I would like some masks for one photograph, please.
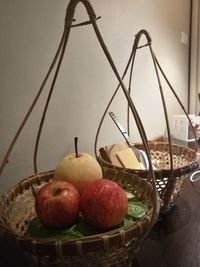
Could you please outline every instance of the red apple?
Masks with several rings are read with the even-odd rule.
[[[127,197],[123,189],[116,183],[112,181],[105,179],[100,179],[102,180],[97,180],[89,184],[84,191],[81,196],[80,207],[81,212],[85,219],[85,221],[94,226],[101,229],[107,229],[112,228],[116,226],[122,222],[127,213],[128,207],[128,202]]]
[[[77,190],[74,186],[69,183],[65,181],[51,181],[43,186],[38,192],[35,199],[35,207],[36,213],[41,222],[45,225],[51,227],[67,227],[73,225],[76,221],[79,215],[80,200],[80,196]]]

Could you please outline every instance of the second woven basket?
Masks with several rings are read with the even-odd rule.
[[[191,173],[197,169],[199,165],[197,159],[197,153],[193,150],[187,147],[182,146],[174,144],[172,144],[173,158],[173,172],[170,168],[170,152],[169,143],[160,142],[152,143],[150,142],[149,144],[152,162],[156,168],[154,171],[156,180],[156,187],[160,197],[161,201],[161,213],[166,213],[174,204],[180,193],[185,180],[191,175]],[[147,178],[148,174],[148,170],[129,169],[127,167],[125,170],[131,173],[136,174],[141,177]],[[110,163],[100,156],[99,157],[99,161],[102,166],[116,169],[117,170],[122,170],[122,167],[117,166]],[[136,147],[144,151],[144,146],[141,144],[137,144]]]
[[[172,144],[168,115],[167,109],[163,92],[159,71],[162,75],[175,97],[187,117],[194,134],[196,140],[196,135],[191,121],[184,107],[166,76],[157,59],[153,51],[151,44],[151,39],[147,31],[143,29],[136,34],[131,53],[122,78],[123,80],[127,73],[130,67],[129,83],[127,87],[129,88],[129,94],[131,97],[131,85],[136,53],[138,49],[148,47],[152,58],[153,64],[157,79],[161,97],[165,118],[168,138],[168,142],[152,143],[151,141],[149,144],[152,162],[156,168],[155,172],[156,182],[156,186],[162,202],[161,209],[161,213],[165,213],[172,207],[180,193],[184,182],[187,177],[199,167],[197,152],[187,147],[175,144]],[[97,152],[97,146],[100,130],[105,117],[116,94],[121,85],[119,84],[106,108],[99,125],[96,136],[95,147],[96,154],[101,165],[116,169],[123,169],[108,161],[107,158]],[[125,170],[136,174],[147,179],[148,174],[148,170],[129,169]],[[144,36],[148,42],[145,45],[139,46],[139,40]],[[128,136],[130,134],[129,115],[129,105],[127,111],[127,120],[128,124],[127,127]],[[143,145],[136,145],[139,149],[144,150]],[[116,144],[109,144],[105,145],[114,148]]]

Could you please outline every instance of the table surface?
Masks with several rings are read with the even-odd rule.
[[[200,267],[200,180],[192,184],[190,180],[186,180],[179,197],[172,208],[160,221],[156,223],[147,237],[143,242],[133,261],[132,267]],[[0,266],[5,267],[13,267],[18,266],[23,267],[27,267],[23,258],[22,253],[4,242],[0,238]]]
[[[199,180],[192,184],[189,179],[185,181],[179,197],[172,208],[153,228],[142,244],[140,249],[136,256],[132,266],[135,267],[152,267],[150,266],[159,267],[200,267],[200,180]],[[187,146],[193,149],[195,148],[195,142],[185,142],[177,140],[173,140],[173,142],[180,145]],[[197,147],[199,153],[200,151],[200,143],[197,141]]]
[[[137,267],[184,267],[200,267],[200,181],[193,184],[188,180],[186,180],[180,195],[172,209],[155,225],[149,235],[143,242],[139,251],[136,255],[134,262],[132,266]]]

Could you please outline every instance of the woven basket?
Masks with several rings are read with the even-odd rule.
[[[196,143],[195,150],[172,143],[168,115],[164,96],[161,82],[160,73],[163,77],[181,107],[187,118],[194,135],[194,139],[196,140],[196,134],[191,121],[182,103],[173,88],[166,76],[157,59],[151,45],[151,39],[147,31],[143,29],[136,34],[131,53],[126,67],[122,77],[122,81],[124,79],[130,67],[128,91],[131,98],[131,86],[134,64],[137,51],[142,48],[148,47],[151,55],[161,97],[165,118],[168,139],[168,143],[161,142],[159,143],[154,143],[150,142],[149,145],[151,154],[151,158],[156,168],[155,172],[156,182],[156,186],[162,202],[161,213],[165,213],[172,207],[182,188],[185,179],[194,171],[199,167],[197,152],[197,141]],[[96,157],[98,158],[101,165],[116,169],[122,169],[122,167],[118,167],[110,163],[98,153],[97,145],[100,131],[102,124],[111,104],[121,85],[119,84],[109,102],[101,119],[96,136],[95,145]],[[128,171],[136,174],[144,178],[148,176],[148,170],[143,170],[125,169]],[[127,111],[127,131],[129,137],[130,131],[130,108],[128,104]],[[139,43],[141,37],[146,37],[147,43],[140,46]],[[144,150],[143,145],[136,145],[138,148]],[[112,144],[109,146],[113,146],[116,144]]]
[[[182,146],[174,144],[172,145],[173,157],[173,171],[171,170],[170,165],[170,160],[169,143],[159,142],[155,143],[149,143],[150,150],[152,161],[157,170],[154,170],[156,181],[156,187],[160,197],[161,201],[161,208],[160,212],[163,213],[167,212],[174,204],[181,191],[185,179],[189,177],[191,173],[195,171],[199,166],[197,158],[197,153],[193,150],[187,147]],[[148,174],[148,170],[128,169],[126,168],[125,170],[131,173],[137,174],[139,177],[147,178]],[[117,170],[124,170],[120,167],[112,164],[107,161],[100,156],[99,157],[99,161],[102,166],[116,169]],[[142,144],[138,144],[135,146],[139,149],[144,150],[144,146]]]
[[[32,185],[37,189],[49,181],[53,176],[53,171],[45,172],[26,178],[20,182],[5,194],[0,204],[0,227],[5,237],[15,243],[23,252],[27,258],[27,263],[31,266],[69,266],[67,267],[80,266],[88,267],[99,266],[105,267],[122,266],[127,267],[131,262],[134,250],[149,229],[151,220],[154,215],[154,223],[159,211],[153,214],[153,210],[155,206],[154,192],[152,186],[146,181],[133,174],[112,169],[107,168],[103,168],[103,173],[106,178],[115,181],[123,188],[135,194],[136,197],[148,206],[149,212],[143,218],[139,219],[128,226],[119,228],[105,233],[78,239],[68,241],[44,240],[32,238],[24,236],[30,221],[35,217],[34,197],[32,193]]]
[[[0,228],[3,237],[17,245],[23,252],[27,259],[27,266],[43,266],[48,267],[52,266],[83,267],[96,267],[100,266],[105,267],[128,267],[133,257],[135,248],[139,246],[142,241],[149,232],[154,223],[155,223],[159,213],[160,203],[155,184],[155,176],[150,158],[150,152],[146,136],[137,112],[128,92],[117,70],[100,33],[96,23],[97,18],[91,5],[88,0],[70,0],[66,12],[64,31],[57,51],[45,78],[32,104],[11,143],[0,167],[0,175],[1,175],[7,163],[12,150],[21,132],[38,100],[51,73],[56,65],[56,69],[49,91],[40,123],[36,140],[34,155],[34,164],[35,174],[21,181],[7,192],[2,198],[0,202]],[[98,40],[109,63],[121,86],[137,124],[149,162],[149,173],[148,180],[122,170],[115,170],[112,168],[103,168],[104,178],[111,179],[117,182],[120,186],[129,191],[134,193],[135,196],[149,207],[148,213],[142,218],[126,226],[100,234],[72,240],[47,240],[32,238],[25,235],[26,230],[31,220],[36,216],[34,206],[34,198],[32,190],[32,186],[37,189],[53,178],[54,171],[45,172],[38,174],[37,169],[37,155],[39,142],[49,102],[56,82],[67,44],[71,28],[73,27],[86,25],[92,24]],[[86,9],[90,19],[88,21],[77,24],[72,24],[76,6],[81,1]]]

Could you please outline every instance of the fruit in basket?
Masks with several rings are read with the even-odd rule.
[[[55,170],[54,177],[55,180],[64,180],[72,184],[76,187],[81,195],[86,186],[91,182],[102,178],[102,170],[99,164],[95,158],[90,155],[86,153],[78,153],[77,145],[78,139],[76,136],[75,141],[75,153],[71,153],[65,156],[59,163]]]
[[[81,196],[80,205],[80,210],[86,222],[100,229],[110,229],[116,226],[121,223],[124,219],[127,213],[128,207],[128,200],[125,191],[115,182],[106,179],[102,179],[93,182],[88,185]]]
[[[73,225],[77,220],[79,215],[80,203],[80,195],[76,188],[71,184],[64,181],[51,181],[44,185],[40,189],[35,196],[35,210],[38,217],[41,222],[46,226],[58,228],[63,227],[67,227]]]

